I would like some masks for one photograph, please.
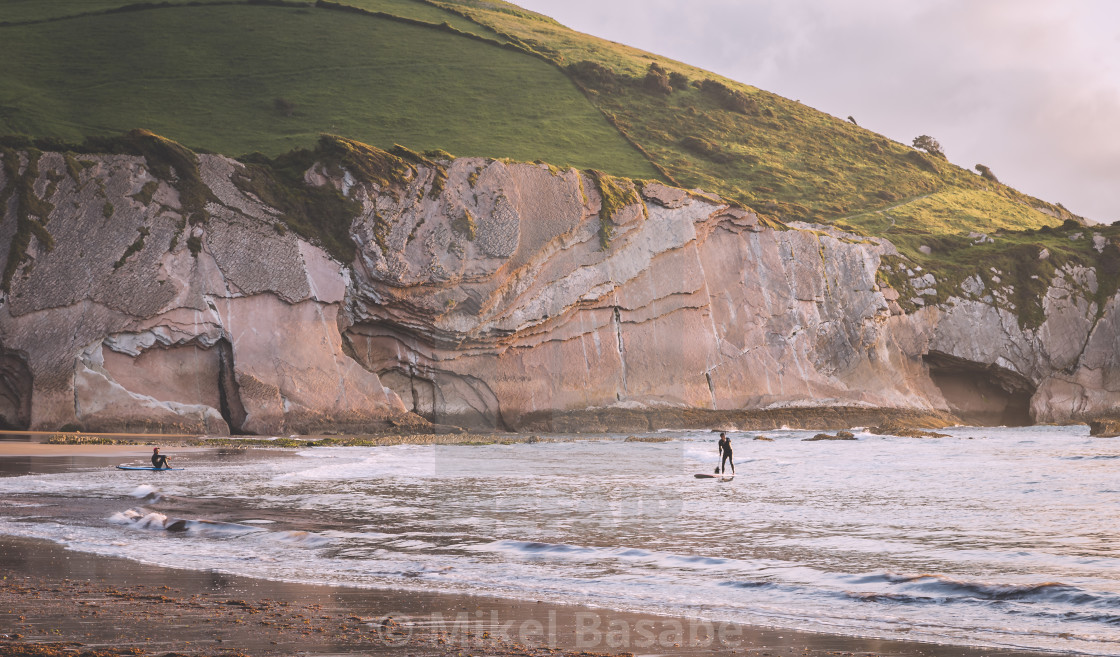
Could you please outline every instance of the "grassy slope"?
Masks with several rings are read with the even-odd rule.
[[[545,159],[556,164],[603,168],[639,178],[657,175],[648,162],[613,129],[561,71],[535,57],[439,29],[325,9],[260,6],[165,7],[0,28],[0,61],[21,61],[21,66],[0,68],[0,133],[22,133],[78,141],[90,134],[113,134],[140,126],[193,147],[234,154],[256,151],[275,154],[314,143],[320,132],[334,133],[386,147],[398,142],[417,150],[440,148],[459,155],[480,155],[527,160]],[[295,105],[291,117],[273,105],[279,97]],[[371,9],[388,3],[359,0]],[[440,11],[419,3],[423,11]]]
[[[142,0],[0,0],[0,23],[23,23],[50,20],[87,14],[104,12],[141,4]],[[495,36],[492,30],[481,27],[476,23],[439,7],[416,0],[349,0],[346,4],[368,10],[436,24],[446,22],[457,29],[491,37]],[[185,5],[190,4],[229,4],[232,0],[157,0],[151,4]],[[291,4],[303,4],[309,7],[314,6],[314,0],[285,0]]]
[[[898,205],[900,201],[955,189],[973,191],[968,197],[979,202],[948,223],[987,233],[1013,220],[1022,228],[1038,228],[1073,216],[1059,207],[1014,192],[937,158],[917,159],[911,148],[788,99],[652,54],[579,33],[548,19],[526,19],[527,12],[510,11],[507,4],[469,0],[435,0],[439,4],[530,45],[561,67],[588,60],[607,67],[633,83],[612,85],[583,80],[592,101],[617,120],[617,125],[683,185],[703,187],[784,219],[835,222],[843,218]],[[717,80],[749,97],[757,109],[749,113],[730,111],[692,86],[676,89],[669,97],[645,91],[639,83],[652,61],[695,82],[704,79]],[[920,225],[928,221],[932,233],[939,234],[947,225],[942,216],[961,210],[961,197],[936,195],[905,213],[906,219]],[[714,152],[699,153],[682,143],[689,137],[702,138],[715,146]],[[860,222],[849,217],[847,224],[862,229]]]

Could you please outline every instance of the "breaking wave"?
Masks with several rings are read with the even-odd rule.
[[[202,519],[193,519],[173,518],[161,513],[138,508],[131,508],[125,511],[113,514],[107,521],[116,524],[146,530],[159,530],[176,533],[184,532],[193,535],[209,538],[233,538],[253,534],[274,539],[284,543],[306,547],[320,547],[331,543],[331,539],[316,533],[304,531],[286,531],[272,532],[258,525],[225,522]]]

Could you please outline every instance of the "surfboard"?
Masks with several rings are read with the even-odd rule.
[[[722,481],[729,481],[733,479],[735,475],[715,474],[698,473],[694,475],[695,478],[700,479],[719,479]]]
[[[118,465],[117,468],[124,470],[158,471],[177,470],[183,470],[186,468],[156,468],[149,466],[128,466]]]

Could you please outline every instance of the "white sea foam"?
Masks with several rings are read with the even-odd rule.
[[[142,530],[156,530],[175,533],[181,532],[210,539],[222,539],[239,538],[249,535],[279,543],[308,548],[318,548],[333,543],[332,538],[319,533],[297,530],[288,530],[272,532],[256,524],[226,522],[203,519],[189,519],[169,517],[164,514],[139,508],[132,508],[125,511],[116,513],[106,520],[112,523]]]
[[[149,484],[145,484],[136,487],[129,495],[131,497],[142,499],[153,502],[157,502],[161,500],[163,496],[161,492],[155,487]]]
[[[141,529],[165,529],[168,522],[167,516],[156,512],[151,512],[140,509],[128,509],[128,510],[114,514],[107,520],[115,524],[123,525]]]

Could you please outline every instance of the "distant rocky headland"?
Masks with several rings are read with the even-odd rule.
[[[1101,291],[1116,272],[1073,262],[1062,263],[1036,292],[1036,316],[1023,321],[1021,281],[995,263],[988,274],[947,283],[902,256],[891,242],[821,225],[770,221],[713,194],[540,164],[380,150],[338,138],[324,138],[317,149],[267,161],[198,154],[149,133],[136,132],[99,152],[41,151],[31,147],[5,146],[0,174],[0,295],[0,426],[16,429],[281,434],[437,423],[481,429],[545,431],[645,430],[666,427],[845,427],[891,420],[925,425],[1071,423],[1109,417],[1120,400],[1120,312],[1115,287]],[[1101,253],[1111,242],[1083,226],[1068,239],[1099,240]]]

